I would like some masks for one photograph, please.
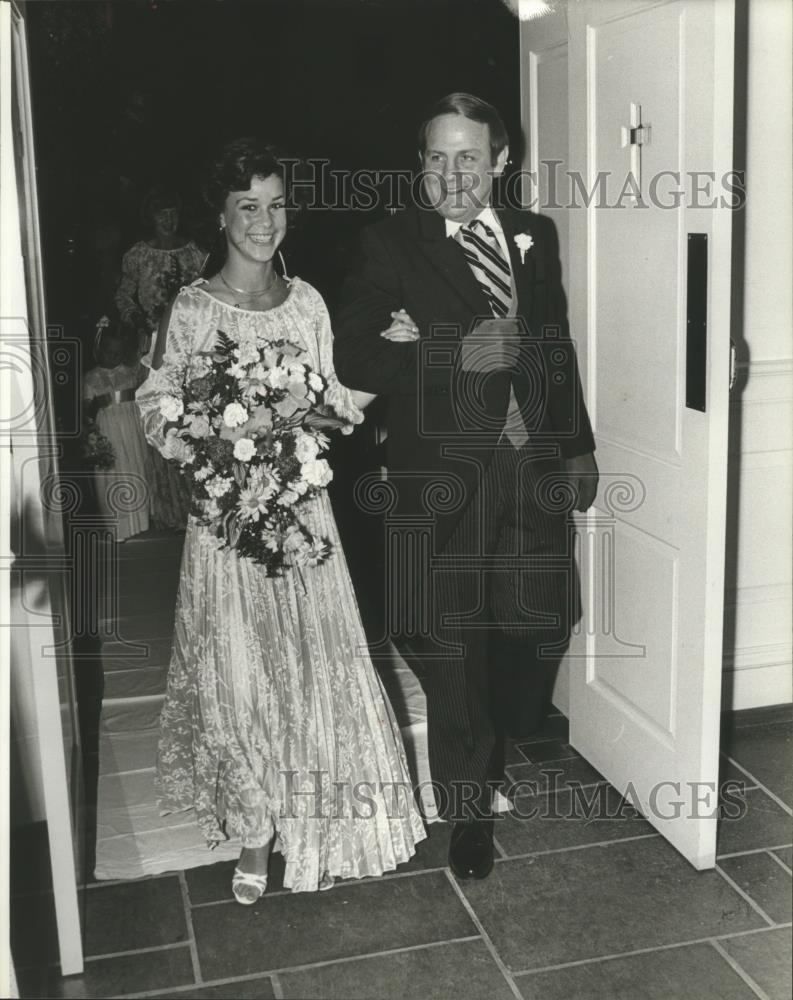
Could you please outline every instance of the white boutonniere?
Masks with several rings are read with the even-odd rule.
[[[521,264],[525,263],[525,253],[532,248],[534,244],[533,237],[527,232],[526,232],[515,235],[514,241],[520,253],[521,260]]]

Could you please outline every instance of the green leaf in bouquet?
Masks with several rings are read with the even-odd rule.
[[[240,488],[244,487],[247,480],[247,472],[244,464],[236,460],[233,462],[232,473],[235,480]]]
[[[215,346],[215,353],[220,354],[222,360],[233,352],[235,344],[234,343],[225,332],[218,330],[218,335],[217,342]]]
[[[284,419],[288,419],[294,415],[300,408],[298,400],[295,400],[292,396],[289,396],[274,404],[274,409],[279,416]]]
[[[348,425],[346,421],[336,416],[334,412],[328,407],[317,407],[306,414],[304,423],[306,427],[314,429],[321,429],[334,430],[343,428]],[[320,433],[318,436],[319,443],[326,449],[329,445],[329,439]]]
[[[224,536],[228,544],[232,548],[237,548],[243,528],[243,522],[236,511],[230,511],[223,519]]]

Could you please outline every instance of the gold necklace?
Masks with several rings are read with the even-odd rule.
[[[267,292],[274,286],[278,279],[278,274],[274,273],[273,278],[267,286],[260,290],[250,291],[238,288],[230,284],[225,278],[221,269],[218,274],[223,284],[231,291],[243,296],[243,300],[247,300],[259,297],[263,295]],[[236,306],[240,305],[237,302]]]

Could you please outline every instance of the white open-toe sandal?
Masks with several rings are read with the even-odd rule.
[[[260,875],[244,872],[235,866],[232,882],[232,891],[237,902],[243,905],[251,905],[257,901],[264,894],[267,884],[267,875]],[[242,895],[237,891],[243,887],[255,889],[257,893],[255,896]]]

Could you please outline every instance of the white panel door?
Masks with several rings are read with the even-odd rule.
[[[525,175],[523,195],[525,206],[548,216],[553,220],[558,232],[563,281],[568,280],[569,238],[569,222],[565,194],[565,179],[569,164],[568,84],[568,38],[567,19],[563,10],[557,10],[540,19],[521,22],[520,35],[521,84],[521,115],[525,144],[524,169]]]
[[[558,234],[563,285],[568,287],[570,271],[569,242],[570,231],[566,179],[569,168],[568,60],[568,27],[565,8],[559,8],[539,18],[520,22],[521,91],[521,121],[525,141],[523,199],[525,206],[552,219]],[[573,631],[567,655],[560,665],[553,694],[553,703],[564,715],[569,716],[569,672],[571,664],[580,663],[585,653],[585,633],[581,626]],[[580,354],[579,363],[582,379],[586,380],[586,356]]]
[[[581,176],[570,213],[571,323],[584,363],[587,396],[598,448],[602,484],[585,532],[586,654],[570,671],[571,743],[643,812],[652,823],[698,869],[715,864],[725,525],[730,301],[730,200],[720,181],[731,169],[734,10],[731,0],[643,3],[636,0],[586,0],[569,5],[570,166]]]

